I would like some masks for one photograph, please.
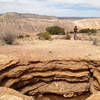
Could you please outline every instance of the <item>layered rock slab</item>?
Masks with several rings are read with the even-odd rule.
[[[67,97],[70,97],[83,94],[84,92],[88,92],[90,90],[90,86],[89,79],[90,78],[89,73],[89,67],[93,68],[93,65],[89,63],[91,61],[83,60],[67,60],[49,60],[45,61],[37,60],[28,60],[27,63],[22,63],[20,59],[16,59],[11,57],[9,58],[1,56],[2,61],[1,64],[3,66],[0,66],[0,86],[3,86],[12,88],[21,92],[24,94],[30,95],[34,96],[33,95],[49,93],[55,93],[53,94],[63,95]],[[7,62],[6,60],[7,58]]]
[[[43,60],[32,58],[28,58],[28,59],[24,61],[22,56],[22,58],[21,58],[4,55],[0,55],[0,86],[9,87],[19,91],[24,94],[33,96],[34,95],[49,93],[61,95],[63,95],[66,97],[71,97],[83,94],[87,92],[89,92],[93,93],[100,90],[100,61],[92,59],[93,60],[87,59],[67,59],[69,58],[56,60],[55,59]]]

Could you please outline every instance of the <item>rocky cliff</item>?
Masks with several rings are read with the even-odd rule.
[[[74,96],[83,94],[92,91],[90,92],[95,92],[95,91],[100,89],[99,81],[100,81],[99,69],[100,65],[100,61],[92,60],[73,59],[71,60],[52,60],[46,61],[34,60],[30,60],[25,63],[21,62],[20,59],[14,59],[13,57],[1,56],[0,57],[0,86],[9,87],[19,91],[24,94],[33,96],[34,95],[49,93],[55,94],[62,95],[66,97],[72,97]],[[91,80],[92,78],[92,82],[91,84]]]

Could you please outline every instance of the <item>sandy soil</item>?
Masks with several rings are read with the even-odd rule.
[[[45,41],[35,40],[33,41],[29,41],[31,42],[25,41],[19,43],[21,44],[17,45],[8,45],[0,46],[0,54],[3,55],[1,54],[11,55],[17,57],[23,58],[23,60],[27,60],[27,58],[31,58],[37,60],[35,59],[40,60],[46,60],[55,59],[53,60],[60,59],[58,60],[62,59],[66,59],[68,58],[69,59],[78,59],[80,58],[85,59],[83,58],[88,59],[98,59],[96,60],[100,59],[100,46],[95,46],[91,43],[93,42],[86,41],[82,41],[76,40],[77,41],[71,40],[61,40]]]

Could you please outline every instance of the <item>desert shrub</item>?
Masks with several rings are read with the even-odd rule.
[[[66,34],[65,37],[65,39],[70,40],[71,40],[71,35],[70,34]]]
[[[48,32],[42,32],[44,33],[39,33],[38,35],[40,40],[50,40],[51,38],[51,34]]]
[[[58,26],[50,26],[52,27],[48,27],[47,26],[46,31],[54,35],[58,35],[65,34],[65,32],[64,28],[62,28]]]
[[[78,31],[80,32],[78,33],[89,33],[90,31],[90,29],[82,29]]]
[[[72,34],[75,32],[71,31],[68,33]]]
[[[20,34],[16,37],[19,39],[23,39],[25,37],[21,34]]]
[[[30,35],[26,34],[25,37],[30,37]]]
[[[3,32],[5,33],[1,33],[0,36],[0,40],[4,43],[10,45],[11,45],[15,42],[16,38],[16,34],[15,33],[7,32]]]
[[[97,31],[98,30],[94,29],[89,30],[92,32],[90,33],[97,33]]]
[[[79,30],[79,33],[89,33],[89,34],[93,33],[97,33],[97,30],[96,29],[92,29],[86,28],[88,29],[83,29]]]

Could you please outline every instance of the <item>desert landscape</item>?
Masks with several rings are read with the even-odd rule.
[[[11,13],[0,14],[0,100],[99,100],[100,98],[100,18],[62,18],[51,16],[44,16],[33,14],[24,14],[20,13],[10,12]],[[76,25],[78,29],[75,35],[74,29]]]
[[[75,25],[79,27],[80,29],[87,28],[100,29],[100,18],[80,18],[82,19],[78,18],[62,18],[50,16],[43,16],[32,14],[24,14],[13,12],[9,12],[11,13],[5,13],[0,15],[0,30],[2,31],[9,30],[7,31],[12,30],[14,31],[12,32],[23,33],[34,33],[41,32],[45,31],[45,28],[49,26],[52,26],[57,25],[62,27],[65,28],[66,33],[68,31],[72,31]]]

